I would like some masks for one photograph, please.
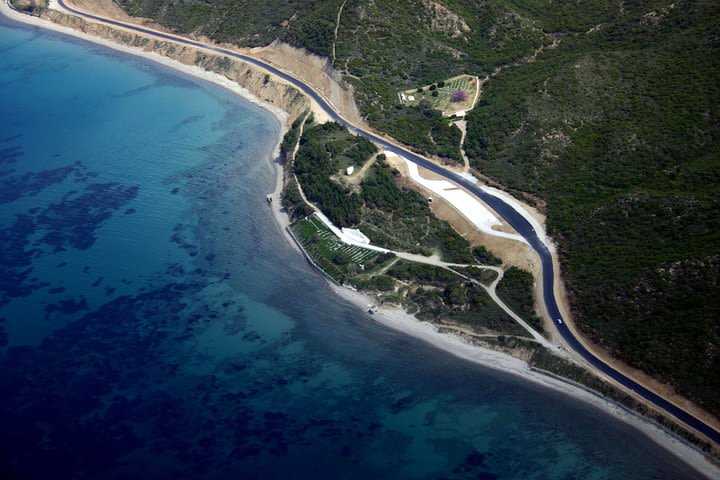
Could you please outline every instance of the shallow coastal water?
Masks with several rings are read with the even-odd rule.
[[[335,297],[282,236],[264,201],[275,177],[268,157],[279,123],[267,113],[222,90],[139,59],[58,35],[0,22],[0,423],[0,478],[230,478],[538,478],[627,479],[700,478],[691,469],[639,433],[598,410],[551,391],[457,359],[376,324]]]

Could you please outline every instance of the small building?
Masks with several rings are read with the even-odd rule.
[[[411,101],[415,101],[415,96],[413,95],[408,95],[408,100]]]
[[[354,166],[348,166],[346,170],[346,174],[349,176],[353,174],[354,170]]]

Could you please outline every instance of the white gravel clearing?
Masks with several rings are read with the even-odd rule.
[[[401,156],[408,168],[411,179],[445,200],[451,204],[482,232],[490,235],[527,243],[524,238],[517,234],[509,233],[496,230],[492,227],[503,225],[498,218],[476,198],[454,184],[446,180],[430,180],[422,177],[416,164]],[[384,151],[385,156],[399,156],[392,152]]]

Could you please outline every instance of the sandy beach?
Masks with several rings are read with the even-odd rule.
[[[720,478],[720,469],[709,462],[702,453],[654,424],[599,396],[565,382],[534,372],[525,362],[501,353],[471,345],[456,335],[440,333],[434,325],[421,321],[401,310],[381,307],[374,315],[365,315],[371,320],[411,336],[462,359],[514,375],[571,396],[606,412],[638,429],[655,442],[668,450],[709,478]],[[140,56],[183,73],[220,86],[248,101],[268,110],[282,125],[272,152],[267,156],[269,165],[274,167],[276,174],[274,192],[269,192],[273,198],[271,206],[272,214],[282,234],[295,249],[299,251],[285,229],[288,223],[287,215],[280,210],[280,195],[283,185],[283,167],[278,161],[280,143],[287,128],[288,114],[276,106],[262,102],[243,87],[221,75],[193,66],[189,66],[156,53],[122,45],[35,17],[22,14],[11,9],[4,0],[0,0],[0,13],[18,22],[55,31],[108,47],[114,50]],[[376,304],[371,298],[361,293],[328,284],[328,288],[365,312],[369,304]]]
[[[472,345],[460,337],[451,333],[439,333],[437,327],[430,323],[421,321],[402,310],[380,307],[373,316],[365,314],[368,318],[390,328],[411,336],[459,358],[516,376],[572,397],[601,410],[638,429],[652,440],[678,457],[709,478],[718,478],[720,469],[709,461],[704,454],[659,426],[615,403],[599,395],[557,379],[532,370],[526,362],[502,353]],[[376,305],[372,298],[362,293],[333,285],[328,285],[336,294],[365,312],[369,305]]]

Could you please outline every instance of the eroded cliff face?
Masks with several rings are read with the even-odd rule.
[[[252,54],[272,64],[290,72],[297,78],[308,84],[315,86],[344,117],[356,124],[363,126],[364,122],[355,101],[353,87],[344,80],[341,73],[334,68],[330,59],[316,55],[304,49],[298,48],[277,40],[267,46],[253,49]]]
[[[262,70],[239,60],[167,41],[157,40],[127,31],[87,21],[81,18],[52,10],[44,12],[44,17],[56,23],[121,44],[154,52],[187,65],[198,66],[208,71],[220,74],[243,87],[260,100],[283,110],[288,114],[286,121],[288,125],[310,108],[310,101],[297,89]]]

